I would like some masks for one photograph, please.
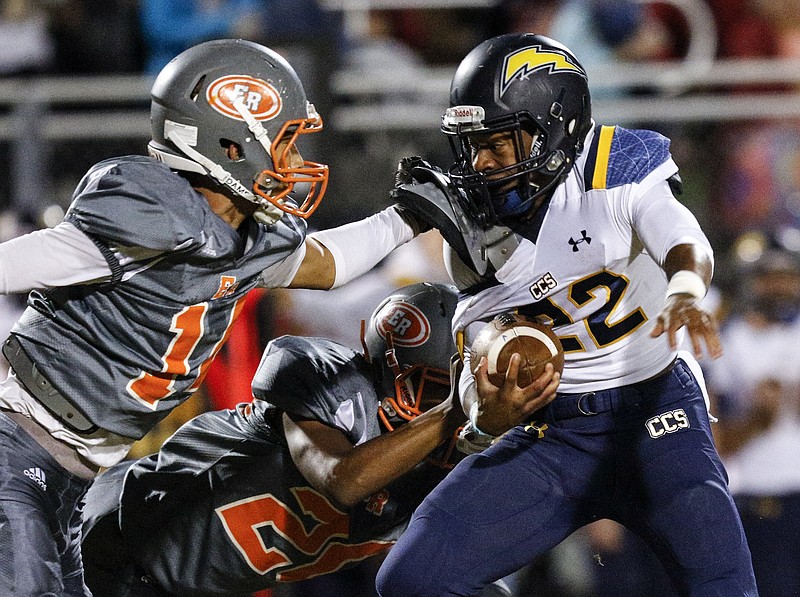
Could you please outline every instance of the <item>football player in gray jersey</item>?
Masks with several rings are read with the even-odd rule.
[[[80,558],[81,499],[99,467],[110,467],[124,458],[132,444],[199,388],[210,363],[222,346],[250,290],[257,287],[333,288],[365,273],[392,250],[415,236],[414,223],[393,206],[359,222],[306,236],[306,221],[323,197],[328,177],[328,166],[303,159],[296,142],[322,129],[322,119],[308,100],[294,69],[280,56],[264,46],[240,40],[218,40],[198,45],[179,55],[162,70],[152,88],[150,156],[127,156],[106,160],[92,167],[78,186],[62,224],[0,244],[0,293],[30,292],[28,306],[2,348],[12,368],[0,391],[0,595],[86,595]]]
[[[457,300],[454,286],[420,283],[398,289],[378,305],[362,332],[363,354],[324,338],[284,336],[268,344],[252,384],[254,399],[231,410],[208,412],[183,425],[153,456],[119,464],[99,476],[86,496],[83,552],[87,582],[94,594],[109,597],[141,595],[243,595],[285,582],[298,581],[329,573],[386,551],[400,535],[411,512],[447,471],[431,455],[438,448],[445,453],[465,417],[451,386],[450,361],[460,364],[449,328]]]

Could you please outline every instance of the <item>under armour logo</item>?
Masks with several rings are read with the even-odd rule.
[[[572,247],[572,252],[577,252],[579,249],[578,244],[585,242],[590,245],[592,241],[591,237],[587,237],[586,230],[581,231],[582,238],[576,240],[571,237],[568,242]]]
[[[541,439],[545,437],[545,432],[548,428],[548,425],[545,423],[540,423],[536,421],[532,421],[524,427],[524,431],[532,435],[537,439]]]

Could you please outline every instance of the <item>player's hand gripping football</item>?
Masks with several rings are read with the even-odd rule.
[[[715,359],[721,356],[723,352],[717,323],[714,315],[703,308],[697,298],[688,294],[675,294],[668,297],[665,305],[657,317],[655,326],[651,333],[652,338],[658,337],[666,333],[670,347],[674,350],[679,349],[677,334],[682,327],[686,328],[695,356],[701,358],[706,354],[711,358]]]
[[[520,355],[516,353],[510,359],[504,382],[499,387],[492,384],[488,377],[488,360],[483,356],[475,374],[476,385],[478,396],[478,416],[476,422],[479,429],[484,433],[499,436],[526,419],[536,411],[554,400],[561,377],[551,363],[547,364],[543,373],[529,385],[520,388],[517,384],[520,362]]]

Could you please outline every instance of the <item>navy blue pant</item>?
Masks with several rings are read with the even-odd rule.
[[[614,519],[639,535],[657,555],[679,596],[754,597],[757,593],[750,555],[739,517],[727,487],[727,476],[715,450],[702,392],[687,365],[679,360],[670,371],[650,381],[585,395],[561,395],[538,413],[535,424],[517,426],[487,450],[464,459],[417,509],[407,530],[385,560],[377,579],[380,596],[475,596],[486,583],[513,572],[542,555],[583,525],[601,518]]]
[[[91,481],[81,479],[69,473],[38,443],[0,411],[0,596],[54,596],[85,597],[90,594],[84,585],[80,549],[82,499]]]

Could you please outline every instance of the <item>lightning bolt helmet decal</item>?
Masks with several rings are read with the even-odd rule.
[[[530,47],[522,48],[506,56],[501,73],[500,96],[504,95],[511,83],[518,79],[525,79],[534,71],[545,69],[550,73],[566,71],[575,72],[586,78],[586,74],[582,67],[566,53],[554,48],[545,48],[541,45],[535,45]]]

